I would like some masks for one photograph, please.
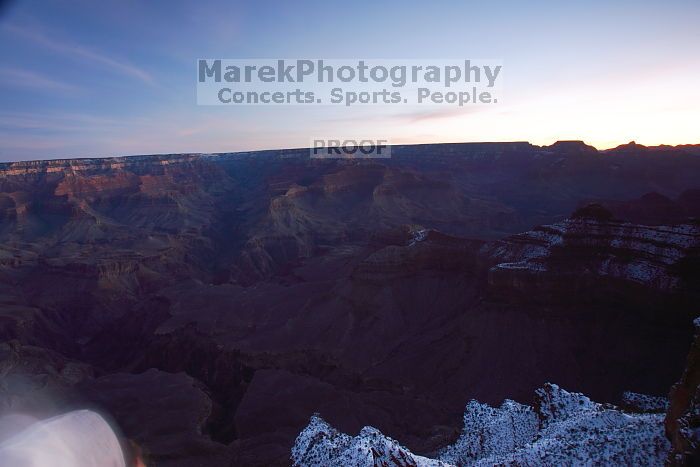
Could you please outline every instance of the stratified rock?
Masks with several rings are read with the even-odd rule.
[[[489,282],[498,287],[510,287],[525,293],[532,293],[532,288],[551,286],[563,288],[571,288],[587,280],[611,279],[639,285],[666,293],[685,285],[682,264],[697,257],[700,244],[700,226],[693,224],[685,224],[670,226],[646,226],[610,220],[610,214],[601,206],[591,206],[576,212],[574,217],[559,223],[538,227],[528,232],[486,245],[481,254],[496,264],[489,272]]]

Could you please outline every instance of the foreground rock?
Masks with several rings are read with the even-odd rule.
[[[364,427],[355,438],[339,432],[329,425],[319,415],[313,415],[309,424],[298,437],[292,451],[292,460],[295,466],[322,467],[329,466],[386,466],[407,467],[411,466],[430,467],[447,467],[449,464],[415,455],[396,441],[383,435],[373,427]]]
[[[673,466],[696,465],[700,462],[700,317],[694,321],[696,334],[687,359],[686,368],[679,382],[672,387],[670,394],[670,405],[665,422],[666,433],[672,444],[672,450],[669,454],[668,464]]]
[[[465,410],[463,432],[457,442],[441,450],[434,459],[416,455],[372,427],[364,427],[355,438],[338,432],[316,414],[298,437],[292,450],[292,462],[296,467],[352,466],[360,467],[449,466],[476,465],[482,466],[501,465],[617,465],[658,466],[663,464],[670,446],[663,432],[663,415],[626,413],[613,406],[598,404],[581,394],[568,392],[551,383],[536,392],[535,405],[531,407],[507,400],[497,409],[472,400]]]

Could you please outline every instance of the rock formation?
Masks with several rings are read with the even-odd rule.
[[[434,459],[418,456],[372,427],[364,427],[355,438],[339,432],[315,415],[297,438],[292,451],[291,459],[295,467],[346,466],[351,467],[379,467],[429,466],[442,467],[473,465],[483,466],[506,465],[638,465],[658,466],[663,464],[670,446],[663,433],[663,415],[626,413],[613,406],[597,404],[581,394],[568,392],[551,383],[537,391],[533,408],[507,399],[498,409],[473,401],[465,407],[463,432],[456,442],[439,451]]]

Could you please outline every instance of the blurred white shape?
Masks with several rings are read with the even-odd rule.
[[[10,414],[0,417],[0,443],[1,443],[27,428],[38,421],[38,418],[28,415],[16,413],[17,414]]]
[[[0,444],[0,466],[25,467],[125,467],[125,462],[121,447],[117,437],[107,422],[97,413],[87,410],[79,410],[35,423]]]

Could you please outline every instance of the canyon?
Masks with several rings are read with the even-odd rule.
[[[697,146],[646,147],[632,143],[603,152],[579,141],[562,141],[546,147],[522,142],[393,146],[390,160],[310,159],[308,148],[221,154],[186,154],[0,163],[0,415],[18,413],[42,419],[72,408],[92,408],[106,415],[158,465],[307,465],[297,436],[311,431],[329,433],[345,447],[374,440],[398,440],[389,452],[435,460],[446,447],[464,445],[465,406],[473,399],[484,405],[472,407],[501,420],[503,407],[527,414],[528,427],[546,418],[532,396],[547,391],[566,401],[584,393],[586,411],[575,420],[622,420],[617,426],[654,426],[653,445],[688,453],[692,444],[674,419],[695,423],[692,401],[698,382],[689,355],[700,290],[700,151]],[[669,415],[625,412],[630,392],[666,398],[672,385]],[[529,456],[513,447],[468,458],[504,462],[504,456]],[[530,442],[547,437],[532,427],[523,436]],[[550,439],[565,436],[551,428]],[[358,440],[342,433],[360,433]]]

